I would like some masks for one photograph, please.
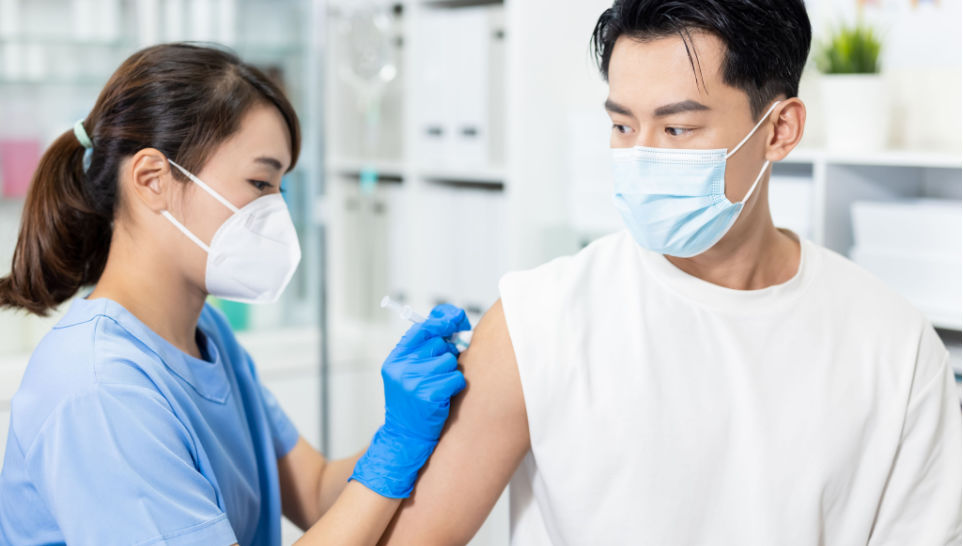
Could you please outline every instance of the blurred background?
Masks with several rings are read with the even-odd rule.
[[[258,364],[263,377],[306,438],[332,458],[362,450],[383,419],[380,364],[407,324],[378,305],[386,294],[425,314],[435,303],[450,302],[468,309],[473,324],[496,299],[500,275],[577,251],[593,239],[622,227],[611,204],[608,153],[610,124],[602,108],[607,90],[590,57],[589,37],[599,14],[612,3],[608,0],[470,0],[378,2],[347,0],[0,0],[0,274],[8,271],[29,179],[46,145],[86,115],[112,71],[133,51],[153,43],[184,40],[216,42],[230,47],[280,81],[300,111],[305,147],[298,168],[288,175],[286,198],[300,235],[305,260],[279,304],[257,307],[218,301]],[[961,236],[961,9],[959,0],[808,0],[815,40],[800,92],[809,113],[804,143],[772,171],[771,201],[776,223],[855,260],[901,292],[929,316],[948,346],[959,381],[961,333]],[[0,311],[0,445],[5,445],[10,403],[33,347],[57,319]],[[505,544],[509,533],[505,496],[472,544]],[[298,532],[287,524],[284,541],[294,542]],[[854,44],[867,55],[849,59]]]

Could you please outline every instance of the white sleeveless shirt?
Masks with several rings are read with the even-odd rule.
[[[560,258],[533,270],[505,275],[500,284],[504,312],[517,359],[527,411],[532,448],[511,482],[512,544],[603,545],[762,545],[959,544],[961,473],[959,398],[944,346],[923,316],[873,277],[836,254],[803,240],[799,272],[787,283],[752,292],[727,289],[688,275],[657,254],[641,249],[625,231],[599,240],[575,256]]]

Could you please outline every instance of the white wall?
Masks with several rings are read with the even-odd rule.
[[[508,55],[507,152],[510,231],[513,243],[510,256],[511,269],[533,267],[552,257],[574,250],[565,229],[568,221],[567,185],[568,177],[564,149],[569,114],[574,111],[600,110],[607,95],[607,86],[601,78],[590,54],[589,41],[598,16],[612,4],[609,0],[585,0],[566,2],[563,11],[554,0],[507,1]]]

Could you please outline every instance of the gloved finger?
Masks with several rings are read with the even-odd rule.
[[[444,337],[448,337],[459,331],[465,330],[469,330],[471,327],[464,310],[448,304],[442,304],[434,308],[428,318],[423,324],[424,329],[434,335]]]
[[[454,354],[446,353],[433,358],[430,360],[413,364],[411,368],[413,372],[426,376],[448,373],[457,369],[457,358]]]
[[[425,330],[424,323],[416,323],[411,325],[399,341],[395,349],[396,352],[408,352],[412,347],[416,347],[420,345],[426,340],[432,337],[437,337],[430,331]]]
[[[471,330],[471,325],[464,310],[453,305],[443,304],[435,307],[429,315],[429,318],[436,315],[447,319],[451,322],[455,328],[455,332]]]
[[[450,353],[445,354],[426,360],[409,362],[404,365],[403,375],[409,380],[413,380],[420,385],[434,376],[445,374],[457,370],[458,365],[456,356]]]
[[[435,403],[448,401],[453,396],[462,391],[466,387],[466,383],[463,373],[457,370],[442,374],[434,375],[424,381],[422,388],[428,393],[430,401]]]
[[[438,356],[450,353],[451,354],[458,355],[457,348],[452,352],[453,346],[443,338],[439,337],[431,337],[417,346],[409,347],[408,354],[412,355],[420,359],[429,359]]]

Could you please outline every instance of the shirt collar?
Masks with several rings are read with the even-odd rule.
[[[207,360],[199,359],[185,353],[152,330],[126,309],[115,301],[106,298],[88,299],[84,297],[75,300],[66,314],[55,328],[61,328],[91,320],[98,316],[109,318],[156,354],[170,371],[187,383],[202,397],[218,403],[224,403],[229,395],[230,387],[222,357],[212,333],[207,331],[199,324],[197,328],[198,341]]]

